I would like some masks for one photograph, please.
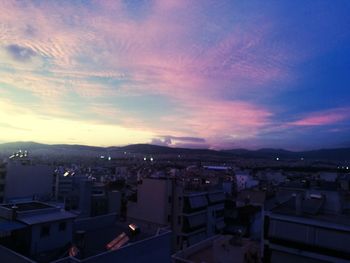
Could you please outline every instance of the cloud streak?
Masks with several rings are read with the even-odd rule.
[[[309,114],[303,118],[300,119],[290,123],[288,124],[295,126],[322,126],[335,124],[350,119],[350,108],[339,108],[335,109],[323,111],[322,111]]]

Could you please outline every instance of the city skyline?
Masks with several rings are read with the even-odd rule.
[[[286,1],[274,2],[248,1],[205,1],[156,0],[152,1],[42,1],[0,2],[0,138],[0,142],[21,141],[34,141],[53,144],[60,143],[105,146],[144,143],[181,147],[224,149],[233,148],[283,148],[295,150],[350,146],[350,93],[349,89],[350,41],[350,3],[346,1]]]

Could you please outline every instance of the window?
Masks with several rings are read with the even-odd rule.
[[[59,231],[61,232],[66,230],[66,222],[61,222],[59,225]]]
[[[50,226],[42,226],[41,229],[41,235],[39,236],[44,237],[51,235],[50,234]]]

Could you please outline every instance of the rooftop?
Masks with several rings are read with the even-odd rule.
[[[55,221],[70,219],[76,218],[76,215],[71,213],[64,210],[59,207],[54,206],[44,203],[33,201],[31,202],[23,202],[19,203],[7,204],[0,205],[0,218],[14,221],[23,223],[29,225]]]
[[[218,235],[207,239],[183,250],[173,255],[173,258],[176,259],[176,262],[184,262],[188,263],[195,262],[200,262],[213,263],[220,262],[225,263],[232,262],[232,259],[235,259],[235,262],[243,262],[245,257],[254,257],[259,258],[259,247],[257,243],[246,239],[236,239],[235,237],[228,235]]]
[[[0,236],[4,233],[18,229],[25,228],[26,226],[25,224],[15,221],[5,219],[1,218],[0,219]]]
[[[292,216],[296,218],[301,219],[315,220],[321,222],[319,223],[324,223],[336,225],[342,225],[350,228],[350,215],[342,213],[338,213],[334,214],[328,213],[322,210],[322,204],[316,200],[303,200],[301,206],[301,212],[297,213],[296,207],[296,203],[295,196],[286,202],[276,206],[275,208],[271,209],[272,214],[279,215]]]
[[[15,206],[17,211],[21,212],[28,211],[38,210],[43,209],[51,208],[53,207],[49,205],[44,203],[38,202],[26,202],[24,203],[9,204],[1,205],[1,206],[6,208],[8,209],[12,209],[14,205]]]

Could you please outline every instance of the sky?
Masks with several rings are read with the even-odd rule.
[[[0,1],[0,142],[31,141],[54,144],[59,143],[105,146],[147,143],[177,147],[222,149],[237,148],[280,148],[299,150],[350,146],[350,1],[332,0],[263,1],[259,0],[240,1],[230,0],[153,0],[67,1]]]

